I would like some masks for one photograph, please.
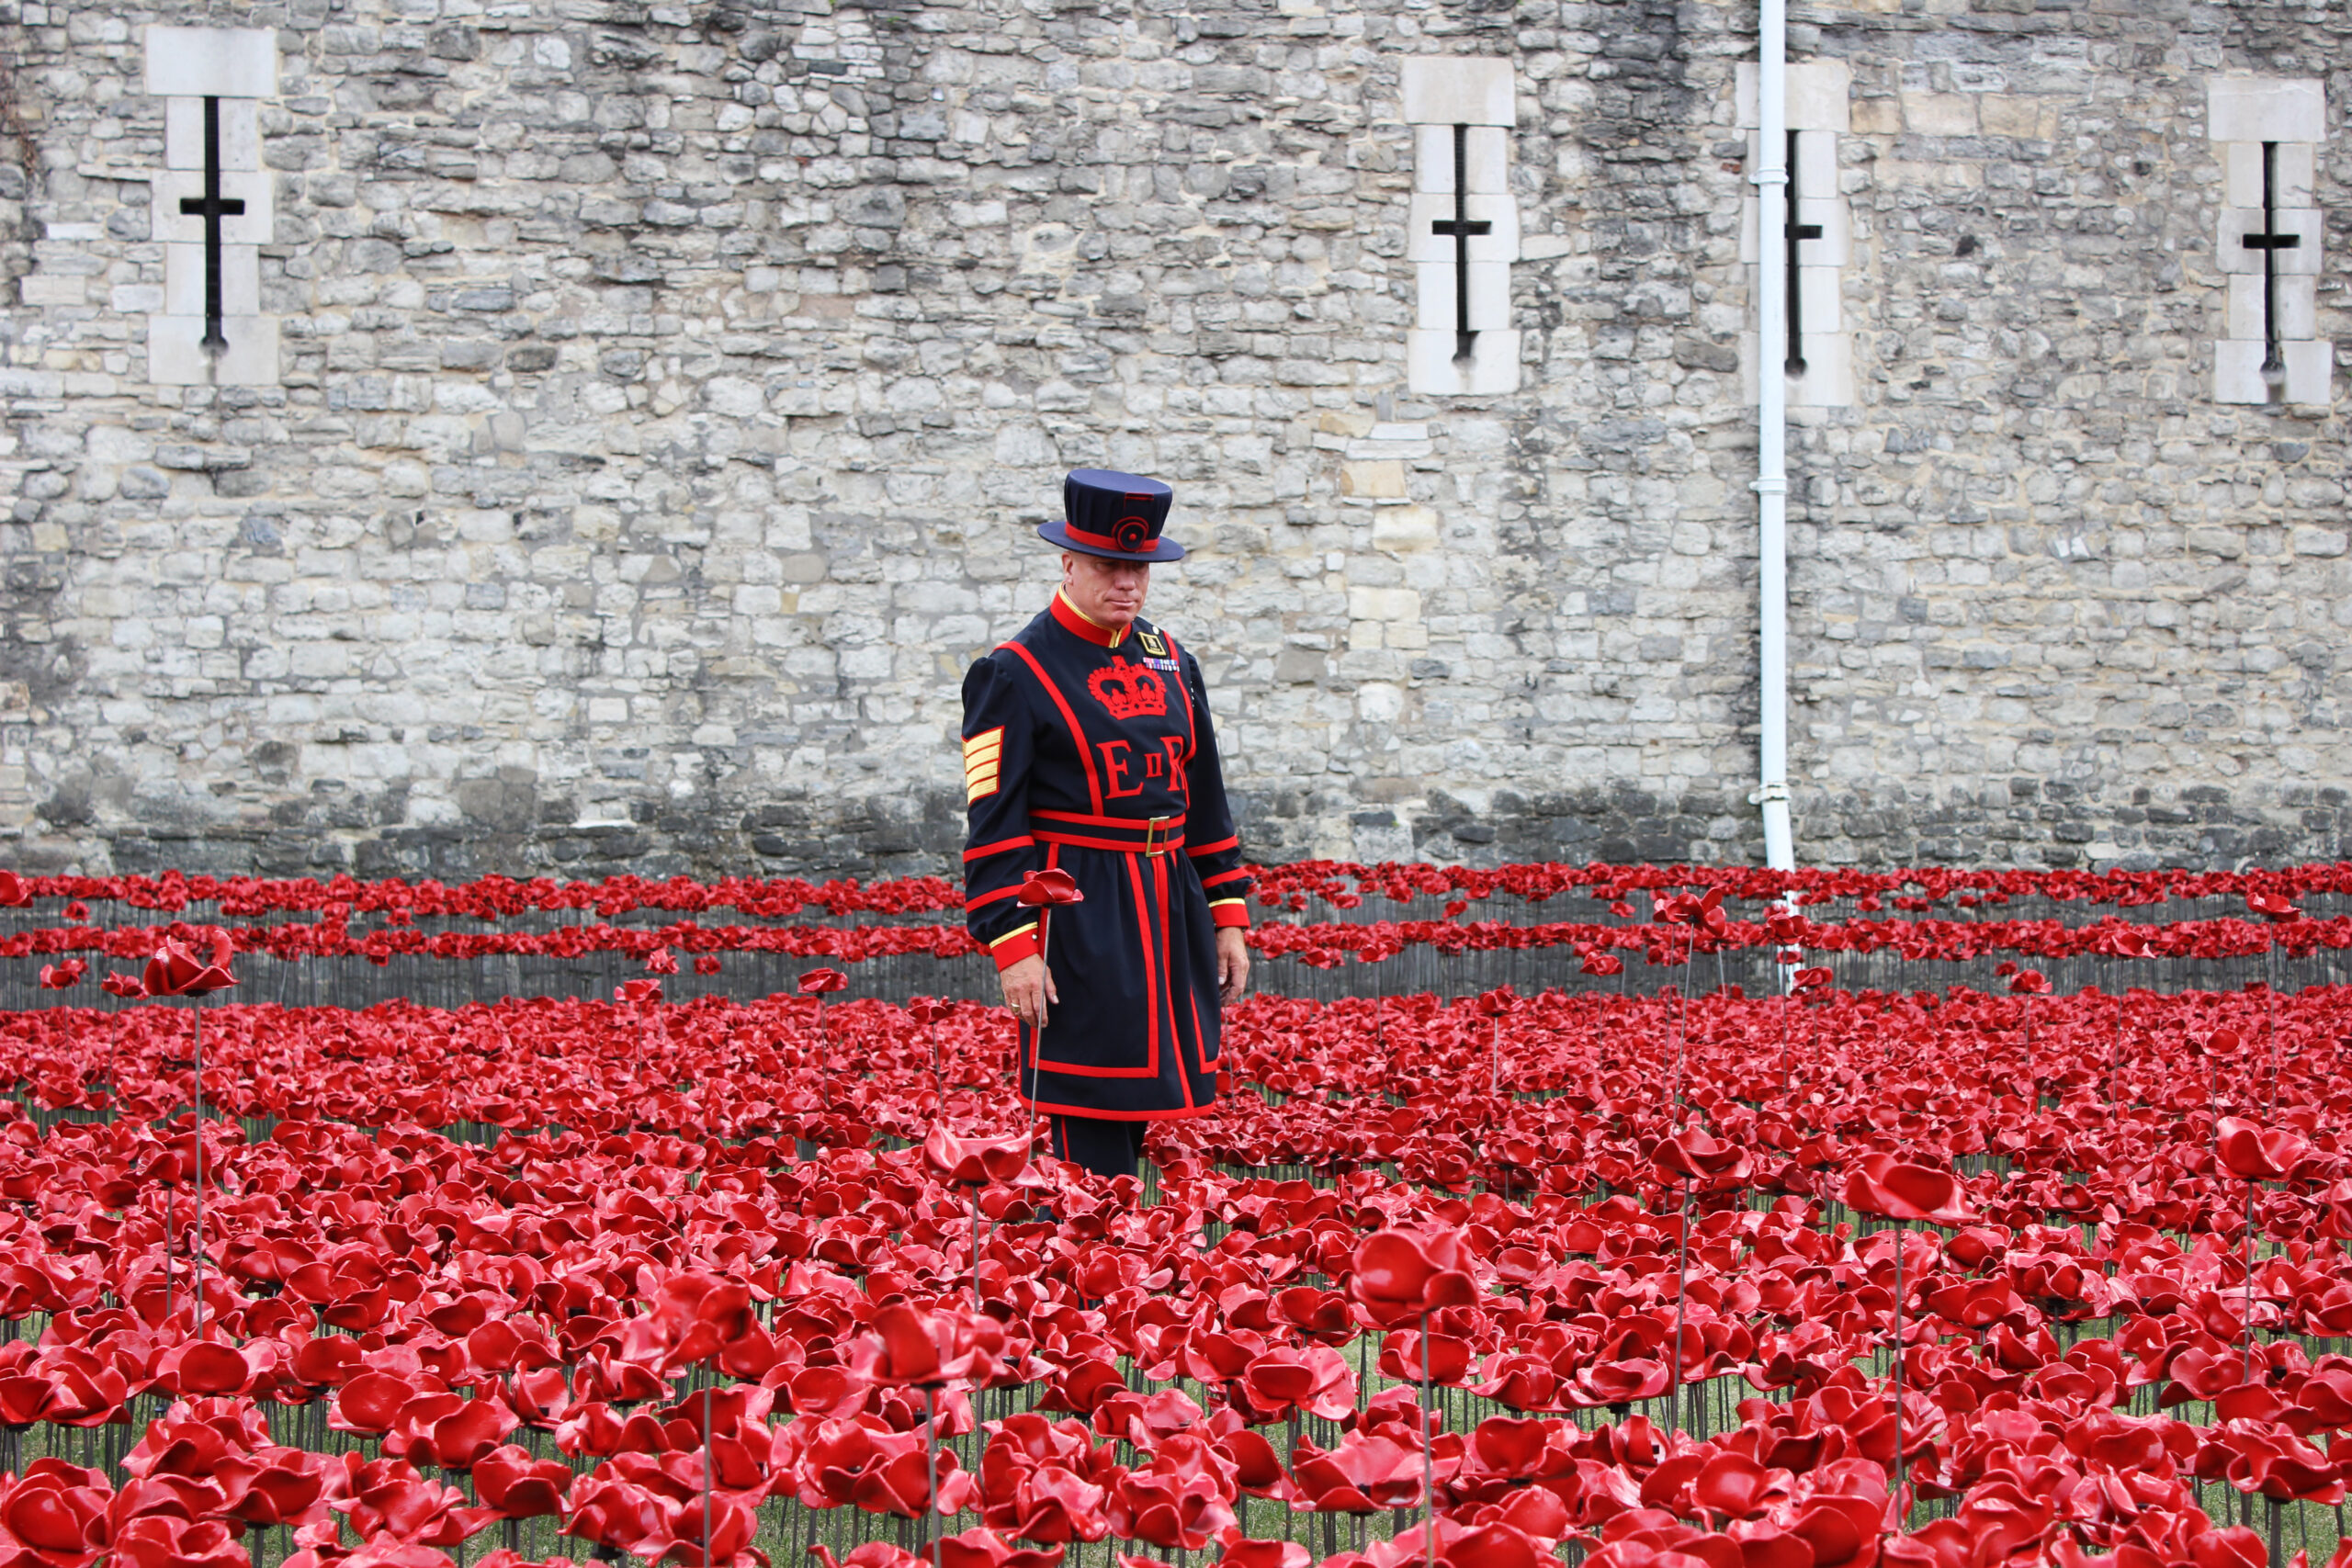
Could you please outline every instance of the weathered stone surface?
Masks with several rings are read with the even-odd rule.
[[[151,196],[164,167],[164,103],[142,91],[141,26],[219,24],[218,6],[0,3],[17,118],[0,122],[0,855],[18,865],[390,873],[947,870],[959,839],[956,684],[965,663],[1043,604],[1054,567],[1033,536],[1069,465],[1126,466],[1171,479],[1193,558],[1155,583],[1153,610],[1204,657],[1253,852],[1460,859],[1755,857],[1754,431],[1739,386],[1746,148],[1733,100],[1754,12],[1727,3],[1132,5],[264,0],[231,20],[279,29],[278,92],[258,118],[271,214],[260,305],[281,322],[282,387],[149,386],[145,326],[166,275]],[[1842,281],[1855,403],[1803,414],[1790,438],[1793,793],[1805,858],[2144,864],[2346,852],[2345,630],[2352,622],[2340,415],[2208,400],[2227,283],[2213,250],[2225,179],[2205,126],[2209,83],[2224,73],[2322,73],[2352,41],[2340,6],[1974,3],[1808,8],[1794,50],[1847,63],[1854,97],[1837,171],[1854,231]],[[1404,61],[1435,51],[1513,61],[1516,393],[1420,400],[1406,391],[1411,141],[1399,98]],[[2339,231],[2352,207],[2342,145],[2320,152],[2310,201]],[[2324,245],[2315,334],[2344,333],[2342,234]]]

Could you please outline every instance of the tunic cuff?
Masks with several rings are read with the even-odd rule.
[[[1238,898],[1214,901],[1210,905],[1214,926],[1218,929],[1232,928],[1248,929],[1251,922],[1246,901]]]
[[[1001,972],[1027,958],[1036,956],[1040,952],[1037,925],[1033,923],[995,940],[990,945],[990,956]]]

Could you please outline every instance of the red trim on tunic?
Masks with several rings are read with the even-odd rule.
[[[967,850],[962,856],[966,863],[1010,850],[1034,845],[1035,840],[1026,834]]]
[[[1166,859],[1155,858],[1153,863],[1163,961],[1172,940],[1169,920],[1169,881]],[[1182,1040],[1177,1029],[1172,983],[1164,987],[1170,1032],[1177,1062],[1179,1086],[1188,1107],[1195,1104],[1191,1087],[1191,1075],[1181,1057]],[[1195,1001],[1195,1058],[1199,1058],[1200,1051]],[[1162,1002],[1155,996],[1155,1019]]]
[[[1126,1122],[1179,1119],[1201,1115],[1215,1107],[1195,1105],[1179,1109],[1148,1111],[1121,1111],[1070,1105],[1031,1098],[1022,1094],[1016,1087],[1016,1099],[1040,1111],[1107,1121]]]
[[[1238,846],[1238,834],[1218,841],[1187,847],[1188,855],[1196,858],[1216,854]]]
[[[1015,641],[1001,645],[1015,652],[1027,665],[1041,683],[1063,718],[1069,729],[1087,780],[1091,802],[1098,813],[1102,809],[1102,794],[1093,768],[1088,742],[1071,707],[1044,667],[1029,650]]]
[[[1079,1077],[1137,1079],[1157,1078],[1159,1075],[1158,1041],[1156,1029],[1152,1033],[1147,1066],[1136,1068],[1088,1066],[1042,1055],[1042,1031],[1024,1030],[1022,1036],[1022,1054],[1024,1066],[1032,1071],[1053,1072]],[[1143,931],[1148,984],[1150,971],[1149,942],[1151,934],[1148,910],[1141,906],[1139,888],[1137,915]],[[1048,869],[1058,864],[1060,845],[1049,846],[1046,860]]]
[[[1197,726],[1188,682],[1182,675],[1182,651],[1174,637],[1163,630],[1159,634],[1169,649],[1170,660],[1178,665],[1178,677],[1174,683],[1183,694],[1186,727],[1186,747],[1182,761],[1188,767],[1196,753],[1198,742]],[[1189,802],[1189,786],[1183,793]]]
[[[1146,988],[1150,1007],[1148,1060],[1151,1068],[1151,1076],[1158,1077],[1159,1050],[1160,1000],[1166,967],[1166,937],[1164,928],[1156,934],[1152,928],[1150,908],[1142,882],[1140,866],[1136,857],[1127,857],[1125,864],[1136,897],[1140,928],[1139,948],[1145,964]],[[1156,964],[1153,949],[1156,935],[1160,951]],[[1181,1061],[1178,1075],[1182,1077]]]
[[[1195,1057],[1204,1077],[1213,1077],[1216,1069],[1205,1055],[1205,1038],[1200,1024],[1197,992],[1192,992],[1188,998],[1193,1018]]]
[[[1213,924],[1217,929],[1249,929],[1250,925],[1250,915],[1245,902],[1237,899],[1214,902],[1211,906]]]
[[[1081,638],[1101,647],[1116,648],[1125,639],[1128,628],[1106,626],[1088,616],[1069,601],[1064,593],[1057,590],[1049,608],[1057,623]]]
[[[1017,896],[1020,890],[1018,885],[993,891],[967,901],[965,908],[967,915],[991,903]]]

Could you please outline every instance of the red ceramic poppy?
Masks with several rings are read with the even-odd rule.
[[[1963,1224],[1973,1216],[1951,1172],[1896,1160],[1890,1155],[1870,1154],[1848,1175],[1841,1193],[1845,1203],[1856,1212],[1891,1218],[1949,1224]]]
[[[2252,1181],[2284,1180],[2303,1160],[2310,1145],[2291,1131],[2278,1128],[2265,1129],[2242,1118],[2224,1116],[2215,1124],[2216,1150],[2221,1162],[2232,1175]]]
[[[1376,1325],[1386,1327],[1417,1322],[1423,1314],[1447,1306],[1476,1303],[1480,1292],[1466,1269],[1460,1237],[1449,1232],[1412,1232],[1390,1229],[1368,1236],[1358,1246],[1352,1259],[1349,1288],[1352,1298]]]
[[[2302,913],[2287,896],[2273,891],[2255,890],[2246,893],[2245,899],[2249,911],[2275,923],[2290,923],[2302,919]]]
[[[871,1332],[859,1337],[850,1348],[849,1371],[871,1383],[904,1386],[932,1386],[986,1379],[995,1373],[1005,1344],[1002,1329],[993,1319],[947,1303],[927,1312],[900,1302],[887,1305],[875,1314]]]
[[[146,964],[140,981],[148,997],[200,996],[236,986],[237,982],[228,970],[234,951],[228,931],[215,930],[209,962],[198,960],[180,942],[166,938]]]
[[[1017,894],[1018,902],[1027,907],[1054,907],[1083,902],[1083,894],[1069,873],[1060,867],[1049,867],[1032,872],[1023,880]]]
[[[798,994],[805,996],[822,996],[838,992],[845,988],[848,983],[847,976],[838,969],[824,967],[804,972],[798,978]]]
[[[960,1138],[948,1134],[944,1126],[934,1126],[922,1144],[925,1167],[942,1179],[959,1185],[974,1186],[1013,1179],[1028,1165],[1034,1139],[1026,1133],[993,1137]]]
[[[1690,1129],[1658,1143],[1652,1156],[1660,1170],[1679,1179],[1704,1180],[1721,1177],[1737,1177],[1745,1174],[1747,1167],[1747,1150],[1740,1145],[1713,1137],[1700,1129]]]

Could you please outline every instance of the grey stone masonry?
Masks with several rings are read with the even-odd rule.
[[[1717,0],[967,0],[0,1],[0,862],[31,869],[875,874],[952,870],[961,831],[956,691],[966,663],[1043,605],[1056,567],[1033,533],[1077,464],[1165,477],[1192,558],[1155,581],[1150,610],[1203,656],[1251,853],[1452,859],[1757,858],[1756,436],[1740,344],[1754,326],[1741,231],[1753,155],[1736,90],[1755,11]],[[2113,865],[2343,855],[2352,795],[2343,358],[2352,201],[2352,13],[2340,5],[2171,0],[1859,0],[1796,7],[1791,53],[1849,95],[1822,170],[1840,231],[1831,280],[1850,395],[1794,411],[1790,453],[1792,790],[1802,860]],[[1508,262],[1513,389],[1458,397],[1413,391],[1415,141],[1403,67],[1431,54],[1509,62]],[[196,297],[154,223],[204,81],[150,92],[147,28],[270,29],[277,72],[250,72],[258,274],[230,281],[276,355],[172,360],[186,384],[152,384],[149,327]],[[2235,261],[2216,254],[2233,190],[2208,106],[2218,78],[2316,82],[2324,107],[2295,209],[2317,225],[2296,402],[2216,400]]]

